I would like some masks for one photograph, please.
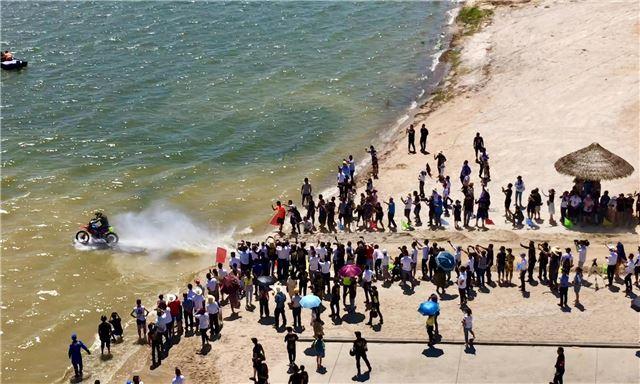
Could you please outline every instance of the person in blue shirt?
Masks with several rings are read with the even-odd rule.
[[[560,280],[560,302],[558,305],[563,308],[569,305],[567,303],[568,297],[569,279],[568,270],[564,268],[562,270],[562,274]]]
[[[462,184],[464,184],[464,181],[465,177],[471,174],[471,169],[469,165],[467,160],[465,160],[462,167],[460,174],[460,179]]]
[[[90,356],[91,352],[82,341],[77,340],[77,335],[73,333],[71,337],[72,341],[68,351],[68,356],[71,360],[74,370],[76,378],[82,377],[82,373],[83,367],[81,351],[84,349]]]
[[[388,221],[388,226],[391,230],[391,228],[395,229],[398,227],[397,226],[394,220],[395,210],[395,204],[394,199],[390,197],[388,202],[383,202],[388,205],[387,215]]]

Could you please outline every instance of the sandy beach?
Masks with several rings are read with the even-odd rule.
[[[638,244],[637,228],[594,230],[590,228],[571,230],[547,224],[545,208],[542,216],[545,220],[538,230],[513,230],[503,217],[501,188],[521,174],[529,188],[564,190],[571,188],[572,178],[556,172],[552,164],[561,156],[596,142],[627,160],[636,170],[630,177],[604,182],[603,187],[614,194],[635,192],[640,186],[638,48],[640,7],[637,1],[578,1],[574,2],[540,1],[520,2],[499,1],[500,5],[481,4],[494,12],[491,21],[475,34],[457,36],[452,46],[459,58],[442,88],[446,95],[445,101],[426,103],[412,121],[416,126],[426,123],[430,131],[427,148],[431,155],[407,154],[404,131],[398,133],[392,143],[381,152],[380,177],[375,186],[383,200],[392,195],[398,201],[396,220],[401,216],[399,197],[417,189],[417,176],[427,163],[435,170],[434,152],[443,150],[447,158],[447,173],[453,178],[452,199],[460,199],[458,173],[464,159],[473,160],[472,140],[476,132],[481,132],[490,156],[491,180],[488,188],[492,198],[490,216],[496,223],[487,231],[445,229],[434,232],[425,227],[412,232],[362,233],[367,242],[377,243],[394,255],[398,246],[407,245],[415,238],[440,243],[506,245],[520,251],[519,243],[548,241],[552,246],[569,247],[575,239],[588,238],[591,242],[589,259],[598,258],[602,264],[607,253],[603,244],[622,241],[631,253]],[[582,288],[581,299],[585,309],[560,310],[555,297],[545,285],[528,286],[529,294],[526,298],[514,287],[490,287],[489,292],[479,292],[468,305],[473,308],[478,340],[567,342],[638,343],[640,315],[630,308],[630,300],[621,292],[602,289],[605,283],[598,277],[599,290],[595,290],[596,276],[584,276],[591,285]],[[258,322],[258,313],[245,311],[243,306],[239,318],[226,320],[220,337],[206,355],[199,354],[200,338],[182,338],[159,368],[150,371],[149,347],[134,345],[135,329],[127,328],[125,343],[114,347],[114,353],[131,353],[125,365],[110,371],[108,362],[94,367],[93,376],[115,384],[124,382],[139,373],[146,383],[170,382],[175,367],[180,367],[193,383],[226,383],[247,382],[252,375],[250,337],[258,337],[265,349],[269,366],[281,366],[286,357],[284,334]],[[431,282],[422,281],[413,294],[406,295],[397,284],[379,289],[384,326],[375,328],[364,325],[364,295],[358,290],[356,315],[336,326],[325,316],[325,337],[349,338],[358,329],[368,338],[407,338],[425,340],[424,320],[415,310],[436,288]],[[462,340],[458,300],[453,298],[441,302],[440,331],[445,339]],[[299,337],[312,337],[309,310],[303,310],[302,321],[306,328]],[[333,239],[327,235],[317,234],[303,238],[308,242]],[[341,234],[338,239],[355,241],[361,234]],[[427,191],[436,187],[436,179],[427,180]],[[477,166],[472,163],[473,177],[477,180]],[[308,346],[301,343],[298,347],[299,355]],[[229,307],[223,307],[223,317],[229,316]],[[611,327],[613,315],[618,326]]]

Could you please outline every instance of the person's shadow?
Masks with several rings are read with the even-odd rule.
[[[361,313],[357,312],[348,312],[348,313],[342,316],[342,321],[343,321],[349,324],[355,324],[360,323],[365,320],[365,315]]]
[[[437,358],[443,355],[444,351],[432,345],[425,349],[422,353],[425,356],[431,358]]]
[[[474,355],[476,354],[476,350],[474,345],[470,345],[466,347],[464,351],[466,354],[470,354]]]
[[[582,303],[577,303],[579,304],[575,304],[575,306],[579,311],[584,312],[586,310]]]

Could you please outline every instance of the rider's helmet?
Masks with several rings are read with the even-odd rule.
[[[103,216],[102,212],[98,211],[97,213],[96,211],[94,215],[98,218],[101,218]]]

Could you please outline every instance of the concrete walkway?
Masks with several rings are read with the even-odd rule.
[[[474,351],[468,351],[461,345],[437,345],[436,348],[426,349],[426,345],[408,344],[369,343],[369,359],[373,367],[370,377],[366,376],[355,378],[356,369],[354,358],[349,355],[350,343],[326,343],[327,351],[323,364],[328,371],[323,374],[315,372],[315,356],[305,353],[310,344],[300,342],[298,346],[297,365],[304,365],[310,376],[310,383],[350,383],[354,381],[367,381],[371,383],[547,383],[553,378],[556,353],[556,347],[496,346],[476,346]],[[640,351],[636,349],[600,348],[580,348],[565,348],[566,366],[564,383],[640,383]],[[288,382],[287,362],[269,363],[271,383],[284,383]],[[367,369],[363,363],[363,372]]]

